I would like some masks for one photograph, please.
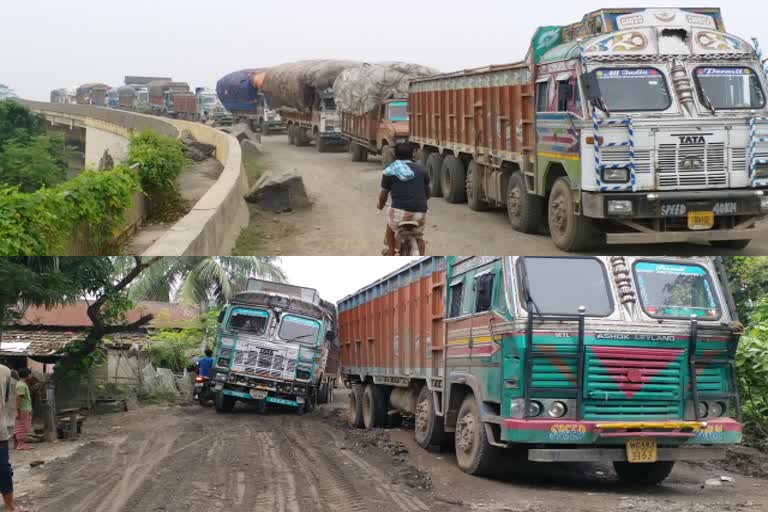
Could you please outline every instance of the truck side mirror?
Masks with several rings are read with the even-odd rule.
[[[327,341],[331,342],[335,340],[337,335],[337,333],[333,331],[327,331],[325,336]]]
[[[218,316],[217,323],[222,323],[225,316],[226,310],[224,309],[222,309],[219,314]]]
[[[602,97],[599,81],[595,71],[593,71],[581,75],[581,80],[584,86],[586,96],[588,101],[591,102],[600,101]]]

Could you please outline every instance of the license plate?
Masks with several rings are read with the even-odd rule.
[[[223,389],[223,384],[219,383],[215,385],[215,389],[218,391],[224,390]]]
[[[655,439],[631,439],[626,441],[627,458],[629,463],[652,463],[657,461],[657,447]]]
[[[690,230],[709,230],[713,228],[715,224],[715,215],[713,211],[697,211],[688,213],[688,225]]]
[[[267,398],[268,394],[268,391],[258,390],[255,389],[250,391],[252,398],[259,400]]]

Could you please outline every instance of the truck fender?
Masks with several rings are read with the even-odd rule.
[[[464,372],[454,372],[449,374],[444,402],[444,413],[446,430],[453,431],[455,427],[460,406],[466,395],[471,392],[475,397],[478,402],[478,406],[483,410],[482,406],[484,397],[483,387],[476,375]]]

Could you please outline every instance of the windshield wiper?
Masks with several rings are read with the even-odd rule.
[[[709,109],[712,114],[712,115],[716,115],[717,111],[715,106],[711,99],[703,89],[702,88],[702,92],[703,98],[704,98],[706,103],[706,107]]]
[[[298,336],[284,341],[292,342],[307,338],[314,337],[318,334],[307,334],[305,335]]]
[[[543,316],[540,309],[533,298],[531,293],[525,257],[520,257],[520,265],[521,275],[523,283],[523,291],[529,313],[530,315],[535,308],[536,313],[540,318]]]

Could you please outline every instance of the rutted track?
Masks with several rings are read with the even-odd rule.
[[[385,458],[361,457],[344,445],[343,433],[318,414],[299,417],[287,411],[261,416],[246,410],[222,417],[210,409],[190,408],[144,409],[142,421],[132,420],[122,427],[119,435],[85,445],[70,458],[57,461],[47,466],[44,494],[32,497],[37,511],[44,512],[188,511],[204,504],[206,510],[310,512],[328,510],[339,512],[376,511],[415,512],[429,510],[425,496],[418,497],[415,491],[390,482]]]

